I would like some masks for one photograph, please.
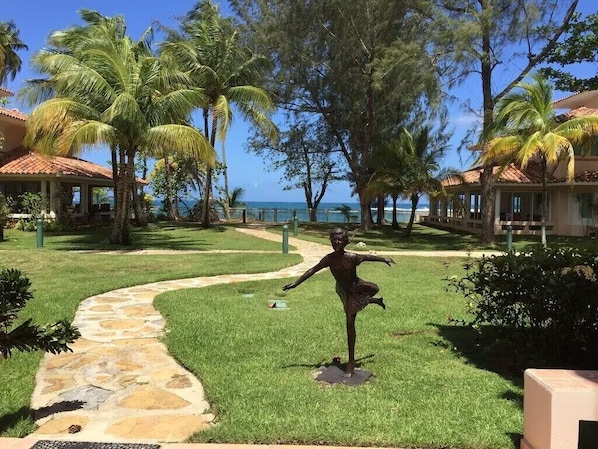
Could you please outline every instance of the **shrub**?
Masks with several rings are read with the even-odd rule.
[[[80,336],[78,329],[64,320],[42,326],[33,323],[31,318],[18,325],[13,325],[18,314],[33,297],[29,290],[31,284],[29,278],[23,275],[18,269],[1,269],[0,274],[0,355],[4,358],[8,358],[13,350],[24,351],[42,350],[46,352],[57,353],[72,350],[67,346]]]
[[[4,230],[9,220],[9,215],[11,211],[9,200],[2,194],[0,194],[0,242],[4,240]]]
[[[451,285],[468,299],[468,307],[474,318],[468,324],[483,333],[487,328],[500,329],[497,338],[502,338],[521,354],[532,354],[538,364],[549,366],[598,368],[598,267],[598,256],[573,249],[544,250],[537,249],[526,253],[509,253],[498,256],[484,257],[466,264],[467,274],[464,278],[450,280]]]

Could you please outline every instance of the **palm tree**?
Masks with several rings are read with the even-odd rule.
[[[124,34],[124,19],[120,19],[122,34],[97,32],[78,33],[79,44],[39,51],[32,60],[40,72],[50,75],[45,82],[29,84],[29,99],[42,98],[46,95],[54,96],[37,106],[30,116],[26,144],[43,152],[65,155],[80,152],[84,147],[105,144],[118,149],[118,184],[116,216],[110,238],[111,243],[130,244],[129,217],[130,194],[135,174],[135,158],[141,151],[156,152],[162,148],[184,148],[187,153],[212,165],[214,161],[214,149],[203,135],[192,127],[184,124],[193,109],[204,103],[204,96],[200,89],[184,87],[190,85],[190,79],[165,60],[151,55],[149,48],[151,29],[143,35],[143,39],[136,42]],[[60,43],[64,34],[54,36]]]
[[[370,200],[381,194],[387,194],[391,196],[392,200],[392,229],[399,229],[399,224],[397,218],[397,202],[399,197],[406,187],[404,175],[406,166],[406,156],[401,145],[400,139],[396,139],[390,143],[377,148],[374,152],[372,156],[371,164],[374,171],[366,187],[363,192],[364,198]]]
[[[410,218],[405,231],[405,236],[410,236],[418,204],[423,194],[436,194],[444,191],[441,180],[447,174],[447,170],[441,170],[439,162],[447,149],[446,141],[447,137],[440,132],[435,137],[430,126],[424,125],[411,134],[405,128],[401,137],[402,146],[407,156],[406,185],[405,194],[409,196],[411,203],[411,209]]]
[[[546,247],[547,184],[549,173],[553,172],[561,161],[565,161],[567,165],[567,178],[570,183],[574,179],[574,146],[579,145],[583,148],[588,148],[593,136],[598,135],[598,116],[589,116],[572,119],[560,124],[553,105],[553,88],[540,74],[533,74],[530,82],[518,83],[518,89],[505,96],[497,105],[495,113],[495,122],[494,137],[485,146],[480,157],[483,163],[494,163],[504,168],[514,162],[524,170],[532,160],[538,162],[542,175],[542,198],[541,215],[542,245]]]
[[[9,79],[14,80],[21,68],[22,62],[17,53],[20,50],[26,50],[29,48],[19,39],[19,31],[12,21],[0,21],[0,85],[4,83]]]
[[[443,190],[441,183],[441,179],[445,172],[440,170],[439,160],[447,149],[444,142],[448,139],[439,131],[436,136],[432,134],[431,126],[425,125],[415,130],[412,135],[406,128],[402,128],[397,139],[391,144],[380,148],[373,157],[375,171],[365,191],[372,197],[380,193],[392,195],[393,203],[393,209],[392,228],[399,228],[396,216],[396,205],[398,197],[402,195],[409,197],[411,204],[411,210],[409,222],[405,230],[405,237],[410,235],[419,201],[423,194],[437,193]]]
[[[231,21],[222,18],[210,0],[198,2],[181,22],[181,33],[168,29],[169,38],[162,48],[162,53],[175,60],[188,72],[196,86],[201,87],[206,93],[205,101],[202,105],[205,137],[209,139],[211,145],[215,146],[217,140],[224,141],[230,124],[233,119],[233,104],[245,119],[257,126],[272,139],[277,138],[277,129],[268,116],[274,111],[274,104],[269,95],[259,84],[263,73],[269,65],[267,59],[254,55],[239,42],[239,34],[233,29]],[[203,193],[202,221],[204,226],[210,226],[210,210],[213,206],[212,183],[213,173],[212,168],[208,168]]]

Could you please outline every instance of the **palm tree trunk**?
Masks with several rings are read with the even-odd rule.
[[[542,195],[541,216],[541,240],[543,248],[545,249],[547,248],[546,227],[547,203],[547,197],[548,193],[547,184],[547,171],[546,160],[542,157],[542,187],[543,191]]]
[[[111,161],[112,165],[113,185],[113,193],[115,213],[117,213],[118,207],[118,203],[117,199],[118,195],[118,181],[119,165],[117,157],[117,151],[114,145],[111,148]]]
[[[125,164],[120,164],[118,189],[119,193],[118,200],[119,205],[117,209],[117,213],[115,217],[114,223],[110,238],[111,243],[126,245],[130,245],[131,242],[130,237],[129,212],[132,173],[134,173],[134,158],[131,151],[128,152]]]
[[[397,218],[397,207],[398,195],[392,195],[393,204],[392,217],[392,228],[395,229],[399,229],[399,224]]]
[[[413,225],[419,199],[419,196],[416,194],[412,194],[411,197],[411,212],[410,219],[405,230],[404,235],[405,237],[409,237],[411,233]]]
[[[384,208],[384,195],[378,195],[377,198],[377,219],[376,221],[377,225],[382,226],[384,223],[384,217],[385,213]]]
[[[225,212],[227,220],[231,220],[230,209],[230,203],[228,177],[226,158],[226,154],[225,145],[222,141],[222,162],[223,166],[224,188],[225,201],[224,204]]]
[[[165,207],[168,221],[175,221],[179,219],[178,214],[175,214],[175,210],[173,206],[172,190],[171,181],[171,175],[169,159],[166,154],[164,158],[165,180]]]
[[[148,221],[145,211],[142,206],[141,202],[141,198],[137,189],[135,178],[135,174],[133,171],[132,175],[131,188],[133,202],[135,213],[135,222],[138,227],[147,227]]]
[[[218,215],[216,211],[213,199],[212,185],[213,173],[213,169],[208,168],[206,172],[206,176],[202,209],[202,226],[207,229],[212,221],[218,221]],[[215,146],[216,134],[218,122],[216,117],[213,117],[212,123],[212,127],[210,135],[210,142],[213,148]]]

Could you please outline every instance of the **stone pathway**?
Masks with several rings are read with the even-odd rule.
[[[289,242],[304,259],[301,264],[270,273],[213,276],[160,282],[116,290],[88,298],[81,302],[73,322],[79,327],[82,336],[72,347],[74,352],[55,355],[46,354],[37,375],[32,405],[39,428],[27,439],[147,443],[184,441],[192,434],[209,426],[213,418],[201,384],[195,376],[176,363],[160,340],[165,331],[164,320],[153,306],[153,299],[160,293],[187,288],[195,288],[218,284],[280,278],[295,278],[317,263],[331,248],[321,244],[290,238]],[[466,252],[420,252],[394,251],[379,253],[396,255],[467,256]],[[237,231],[270,240],[281,241],[281,236],[260,229],[240,228]],[[143,251],[135,254],[151,253]]]
[[[152,305],[155,296],[161,293],[186,288],[196,288],[217,284],[292,277],[298,276],[318,261],[329,250],[325,246],[290,238],[290,242],[305,259],[301,264],[275,272],[258,274],[226,275],[160,282],[116,290],[88,298],[81,302],[73,322],[83,335],[72,347],[74,351],[56,355],[46,354],[37,375],[32,405],[39,428],[29,437],[56,440],[150,443],[168,441],[184,441],[192,434],[209,426],[214,417],[210,412],[210,405],[206,402],[202,386],[195,376],[180,366],[168,353],[165,346],[159,339],[164,333],[164,320]],[[280,240],[280,236],[256,229],[238,229],[242,232],[273,240]]]

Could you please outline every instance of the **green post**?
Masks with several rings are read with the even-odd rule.
[[[294,222],[294,229],[293,233],[294,237],[297,237],[298,233],[298,218],[295,216],[293,220]]]
[[[512,250],[513,230],[511,225],[507,225],[506,228],[507,233],[506,234],[507,251],[509,252],[513,251]]]
[[[283,228],[282,247],[282,252],[283,254],[287,254],[288,252],[288,237],[289,239],[288,233],[289,233],[288,229],[288,225],[284,225]]]
[[[43,219],[38,217],[37,221],[36,240],[36,247],[39,248],[43,247]]]

